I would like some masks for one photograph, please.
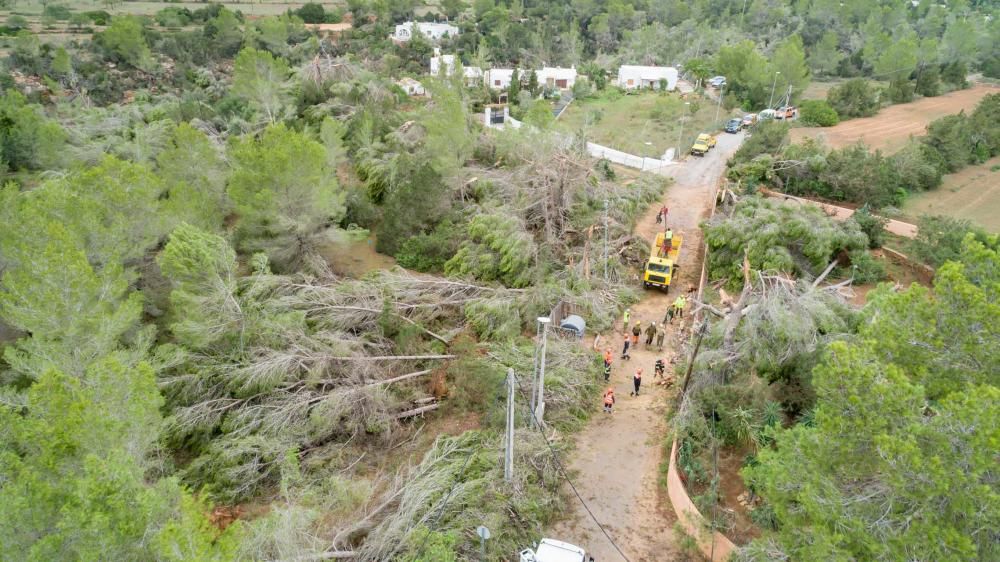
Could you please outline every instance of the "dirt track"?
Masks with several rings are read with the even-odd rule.
[[[799,142],[806,138],[820,138],[828,147],[837,148],[852,144],[860,140],[865,142],[871,149],[880,149],[886,152],[894,152],[904,145],[911,135],[920,135],[925,132],[927,124],[936,119],[947,115],[956,114],[963,110],[970,112],[982,97],[990,93],[1000,93],[1000,88],[978,83],[971,88],[948,93],[939,97],[923,98],[911,103],[888,106],[872,117],[853,119],[829,128],[814,127],[793,128],[790,132],[792,142]]]
[[[662,355],[645,347],[643,336],[630,361],[621,361],[622,334],[620,328],[610,334],[603,334],[602,345],[610,345],[615,356],[611,381],[618,399],[613,416],[600,413],[600,396],[594,396],[595,417],[576,438],[576,448],[570,464],[577,488],[597,518],[631,561],[661,561],[682,559],[672,528],[675,518],[664,491],[658,484],[660,462],[664,457],[666,427],[665,418],[667,399],[674,396],[674,390],[654,385],[653,366],[657,356],[672,358],[682,336],[677,321],[669,328]],[[669,189],[664,201],[669,208],[668,222],[675,232],[684,235],[679,277],[669,294],[647,289],[642,301],[632,308],[632,321],[641,320],[644,328],[651,321],[661,322],[668,306],[680,292],[698,284],[701,265],[698,249],[702,240],[699,223],[708,216],[727,157],[737,149],[743,134],[718,136],[718,146],[705,158],[693,158],[664,170],[664,175],[674,176],[675,182]],[[567,505],[568,518],[548,531],[547,536],[585,546],[598,562],[619,561],[622,557],[603,535],[577,500]],[[662,226],[654,222],[659,205],[654,205],[638,223],[636,232],[651,240]],[[638,366],[644,369],[641,396],[631,398],[632,375]]]

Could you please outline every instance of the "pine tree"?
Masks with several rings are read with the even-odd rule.
[[[79,240],[74,238],[62,224],[52,222],[40,231],[34,232],[31,240],[24,238],[5,242],[2,253],[12,257],[15,264],[6,271],[0,284],[0,314],[7,323],[29,334],[6,349],[5,358],[16,374],[33,380],[49,369],[56,369],[68,375],[82,376],[86,368],[102,357],[120,348],[123,336],[138,326],[142,310],[140,294],[130,291],[130,278],[117,263],[110,263],[97,272],[88,261]]]
[[[517,68],[514,68],[508,92],[508,97],[509,103],[514,104],[518,102],[518,98],[521,90],[521,85],[519,72]]]
[[[68,560],[109,559],[124,560],[183,559],[232,560],[238,526],[222,536],[208,524],[201,507],[171,478],[149,483],[150,458],[162,423],[159,412],[163,404],[150,365],[142,364],[131,370],[113,359],[102,360],[87,370],[86,382],[50,369],[29,389],[24,413],[0,405],[0,470],[5,476],[5,484],[0,487],[0,544],[4,545],[3,557],[20,560]]]

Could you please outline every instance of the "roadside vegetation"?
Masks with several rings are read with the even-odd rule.
[[[960,113],[935,120],[927,128],[926,135],[911,140],[904,148],[888,157],[879,151],[870,152],[862,143],[830,151],[812,139],[796,144],[788,144],[786,123],[763,123],[754,135],[761,138],[746,143],[734,157],[729,179],[750,185],[773,184],[779,191],[799,195],[812,195],[835,201],[840,201],[880,208],[900,205],[908,194],[936,189],[940,186],[943,175],[959,171],[967,166],[984,162],[1000,153],[1000,119],[1000,94],[990,94],[983,98],[971,114]]]
[[[831,555],[862,559],[930,558],[953,560],[988,560],[997,556],[995,537],[977,530],[993,527],[1000,493],[993,481],[997,432],[980,424],[998,414],[1000,386],[993,343],[1000,341],[997,304],[998,239],[957,220],[924,218],[911,254],[937,267],[932,287],[883,284],[869,294],[861,310],[847,302],[850,284],[876,281],[885,275],[881,264],[868,256],[866,249],[879,243],[865,232],[880,233],[881,225],[867,210],[840,224],[813,207],[800,207],[745,194],[723,204],[714,219],[705,225],[709,280],[707,302],[697,304],[705,318],[692,329],[697,350],[682,398],[670,421],[679,443],[678,465],[699,508],[716,530],[735,531],[737,509],[755,524],[760,534],[737,553],[736,560],[823,559]],[[718,458],[742,454],[742,472],[747,488],[743,505],[731,505],[722,494]],[[953,452],[942,458],[942,448]]]
[[[591,2],[349,1],[344,5],[276,3],[36,2],[0,0],[0,457],[0,560],[222,560],[245,559],[467,560],[479,555],[476,525],[492,529],[487,558],[507,558],[567,512],[559,456],[594,409],[600,360],[573,338],[552,334],[547,351],[545,433],[528,428],[527,393],[533,365],[535,320],[561,301],[586,317],[590,331],[605,331],[638,294],[631,276],[648,255],[649,242],[632,234],[636,221],[670,189],[664,176],[623,173],[550,136],[552,92],[528,80],[511,109],[537,128],[506,132],[482,128],[482,108],[500,93],[464,85],[461,76],[426,76],[435,45],[419,34],[406,44],[388,38],[398,22],[450,18],[462,31],[437,45],[469,66],[575,65],[586,78],[574,91],[583,117],[569,128],[601,127],[662,153],[685,116],[682,149],[716,111],[707,97],[650,94],[622,97],[608,79],[619,63],[684,64],[694,83],[719,73],[729,78],[723,107],[759,108],[791,87],[793,101],[814,76],[888,78],[891,99],[932,92],[938,81],[956,86],[969,70],[999,76],[997,12],[990,3],[749,3],[623,0]],[[886,208],[910,190],[932,189],[944,174],[998,154],[996,95],[973,112],[943,119],[898,155],[787,144],[787,124],[762,124],[735,155],[729,174],[741,192],[705,227],[711,280],[720,293],[674,427],[683,438],[681,469],[704,490],[713,489],[707,462],[716,446],[751,448],[744,477],[762,501],[752,515],[764,534],[738,555],[744,559],[996,559],[998,380],[997,237],[940,219],[921,225],[922,258],[938,268],[934,288],[878,288],[862,311],[847,306],[828,278],[880,278],[864,249],[879,245],[879,219],[868,211],[841,225],[807,209],[788,209],[752,196],[760,184]],[[319,251],[347,231],[402,266],[346,277],[334,273],[335,262],[355,257]],[[513,483],[502,480],[504,382],[509,367],[516,373],[517,467]],[[872,111],[867,84],[847,82],[829,102],[837,113]],[[431,95],[411,98],[395,81],[418,75]],[[306,25],[349,21],[353,26],[327,38]],[[634,123],[613,113],[647,103]],[[827,106],[809,108],[810,119],[831,120]]]

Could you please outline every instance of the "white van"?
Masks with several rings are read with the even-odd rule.
[[[593,557],[588,557],[584,549],[568,543],[552,539],[545,538],[536,546],[535,550],[529,549],[525,549],[520,552],[520,562],[594,562]]]
[[[766,109],[759,112],[758,116],[759,120],[763,121],[767,120],[771,120],[775,119],[776,115],[776,111],[772,109]]]

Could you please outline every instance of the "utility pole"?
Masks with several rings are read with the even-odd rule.
[[[507,400],[506,423],[506,435],[504,465],[504,478],[507,483],[513,482],[513,467],[514,419],[514,406],[515,386],[516,382],[513,368],[509,368],[507,372]]]
[[[777,78],[780,73],[780,71],[776,71],[774,77],[774,79],[767,109],[772,109],[773,101],[773,97]]]
[[[536,323],[536,333],[532,377],[532,385],[531,394],[529,398],[529,408],[531,413],[534,413],[536,408],[536,400],[538,393],[538,377],[540,353],[540,348],[538,344],[541,338],[542,330],[541,324]]]
[[[715,116],[715,123],[718,123],[719,115],[723,99],[725,83],[723,83],[720,87],[719,99]]]
[[[605,198],[604,203],[604,246],[603,251],[604,273],[604,281],[607,282],[608,278],[608,247],[609,209],[609,203],[607,198]]]
[[[680,122],[681,127],[680,127],[678,140],[676,158],[680,160],[682,138],[683,136],[684,120],[687,116],[688,109],[690,105],[690,102],[685,102],[684,107],[684,113],[681,117]]]
[[[543,419],[545,406],[544,399],[544,382],[547,342],[547,336],[548,326],[551,321],[549,317],[540,317],[537,319],[541,327],[542,335],[541,344],[541,348],[537,386],[537,397],[535,401],[533,422],[540,428],[543,424]]]
[[[677,405],[680,406],[690,383],[694,364],[700,350],[702,339],[708,330],[708,324],[707,320],[703,320],[697,332],[698,338],[690,359],[681,391],[678,395]]]

